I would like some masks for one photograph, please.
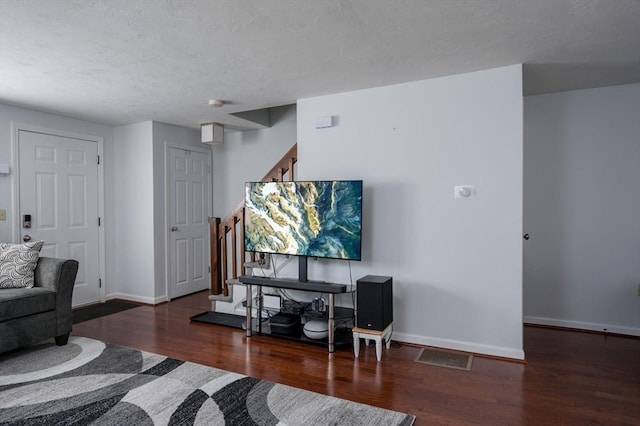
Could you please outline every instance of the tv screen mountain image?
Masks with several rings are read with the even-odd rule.
[[[355,260],[361,260],[362,186],[362,181],[335,181],[247,182],[245,190],[245,216],[244,227],[245,251]]]

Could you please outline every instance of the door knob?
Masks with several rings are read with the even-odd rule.
[[[172,228],[171,226],[171,231],[174,232],[178,230],[178,228],[174,226]]]
[[[24,235],[23,237],[23,241],[26,242],[30,241],[32,239],[31,236],[27,235]]]
[[[529,240],[530,238],[529,234],[527,233],[526,234],[525,233],[523,237],[525,240]]]

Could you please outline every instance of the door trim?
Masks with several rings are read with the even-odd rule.
[[[105,301],[107,283],[106,274],[105,245],[105,237],[104,188],[104,139],[101,137],[30,125],[22,123],[10,122],[12,143],[11,141],[13,169],[12,174],[13,178],[12,195],[12,208],[14,219],[13,223],[12,238],[15,243],[20,243],[20,232],[21,226],[20,215],[18,214],[20,184],[19,179],[20,174],[19,165],[19,132],[24,131],[93,142],[97,143],[97,151],[100,158],[100,163],[97,168],[98,202],[98,214],[101,219],[101,224],[98,228],[98,247],[99,277],[103,284],[99,289],[99,295],[101,303]]]
[[[169,150],[172,148],[192,151],[204,154],[209,156],[209,169],[208,173],[210,198],[207,208],[207,215],[212,216],[213,191],[212,172],[212,150],[202,147],[171,142],[164,140],[164,159],[165,203],[164,220],[165,260],[165,289],[167,302],[172,300],[170,288],[171,273],[170,266],[170,213],[171,215],[169,202],[170,196],[170,184],[169,180],[170,176],[169,169]],[[209,287],[210,285],[211,276],[209,272]],[[207,241],[211,238],[207,235]]]

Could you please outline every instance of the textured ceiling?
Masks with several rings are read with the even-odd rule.
[[[296,99],[524,63],[524,93],[529,94],[640,82],[640,0],[203,0],[0,0],[0,101],[112,125],[153,120],[196,128],[205,121],[217,121],[234,128],[251,128],[252,124],[229,114],[291,103]],[[207,105],[210,98],[227,99],[228,105],[217,110]]]

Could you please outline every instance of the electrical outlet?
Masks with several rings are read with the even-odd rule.
[[[6,209],[0,209],[0,221],[6,221]]]
[[[263,269],[269,269],[271,258],[269,253],[260,253],[258,258],[257,260],[258,264],[262,266]]]

